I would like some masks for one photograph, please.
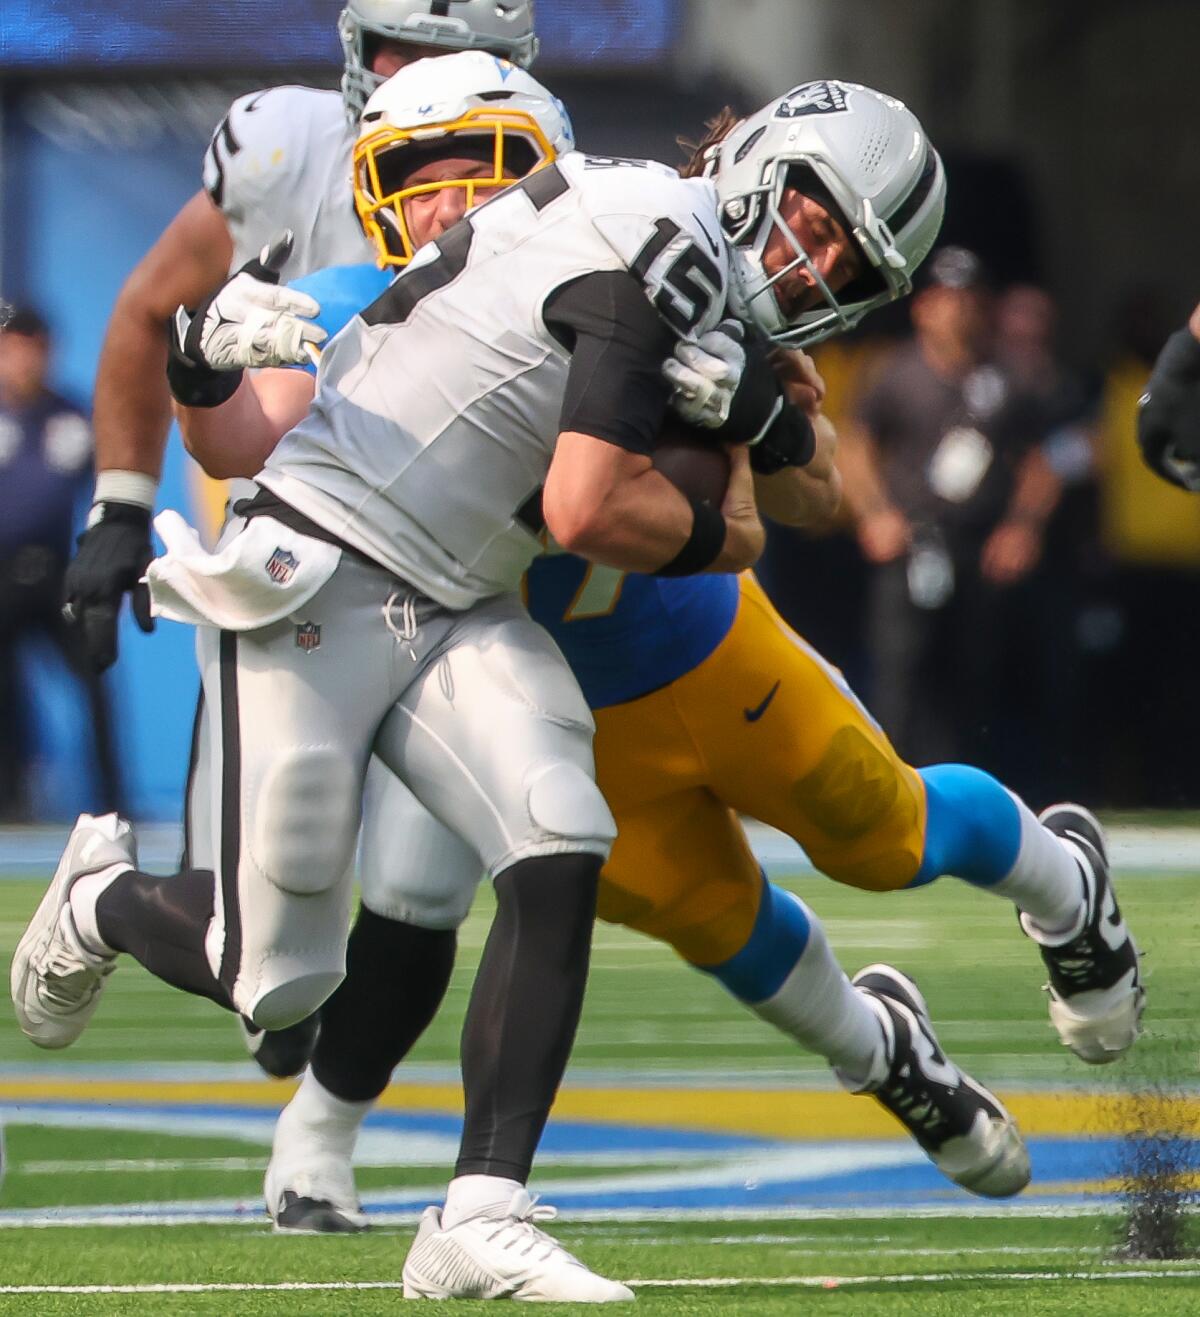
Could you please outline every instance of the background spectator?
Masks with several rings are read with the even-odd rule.
[[[51,345],[47,325],[32,308],[15,308],[0,323],[0,748],[0,819],[22,821],[29,813],[27,773],[33,746],[17,655],[23,641],[40,634],[56,647],[85,689],[94,732],[80,728],[79,747],[93,746],[99,774],[99,802],[105,810],[120,807],[120,783],[111,741],[108,701],[101,683],[89,670],[61,616],[62,579],[69,554],[75,504],[91,480],[91,434],[87,420],[73,405],[47,387]]]
[[[911,304],[913,337],[896,349],[860,400],[855,419],[843,431],[843,472],[862,552],[875,569],[868,589],[867,622],[871,663],[870,704],[903,753],[916,764],[963,757],[995,769],[1010,731],[998,716],[1000,683],[1017,615],[1028,599],[1018,588],[1041,559],[1045,527],[1060,497],[1061,483],[1040,447],[1046,429],[1043,407],[994,357],[994,303],[979,259],[965,249],[949,247],[931,257],[924,285]]]

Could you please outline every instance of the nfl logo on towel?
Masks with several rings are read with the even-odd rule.
[[[319,647],[321,642],[321,629],[320,625],[309,622],[296,625],[296,646],[306,653],[311,653]]]
[[[276,584],[285,585],[289,583],[294,575],[299,562],[295,555],[278,546],[271,555],[265,566],[267,574]]]

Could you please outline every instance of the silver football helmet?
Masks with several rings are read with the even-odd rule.
[[[946,183],[942,163],[915,116],[899,101],[859,84],[820,80],[801,85],[742,122],[708,151],[705,170],[716,186],[724,230],[732,248],[731,304],[735,314],[756,324],[773,342],[793,346],[809,345],[855,326],[868,312],[911,292],[913,273],[934,245],[944,214]],[[837,293],[831,290],[782,216],[778,205],[788,186],[821,202],[843,227],[864,258],[862,272]],[[788,318],[775,295],[775,285],[800,265],[808,268],[824,304]],[[771,276],[765,271],[762,256],[777,227],[793,248],[796,258]]]
[[[520,67],[528,68],[537,56],[539,45],[534,29],[534,0],[348,0],[337,21],[345,62],[341,90],[351,119],[356,123],[370,95],[385,79],[371,70],[370,45],[374,36],[452,51],[479,50],[499,56]]]

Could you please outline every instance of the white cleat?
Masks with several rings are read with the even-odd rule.
[[[498,1299],[590,1303],[633,1301],[636,1295],[626,1286],[593,1273],[557,1241],[537,1227],[535,1222],[554,1218],[555,1208],[535,1206],[537,1200],[522,1189],[513,1195],[507,1214],[501,1217],[481,1215],[465,1219],[450,1229],[442,1229],[440,1208],[427,1207],[403,1268],[404,1298],[409,1299]]]
[[[321,1137],[320,1132],[296,1117],[294,1099],[282,1112],[276,1127],[271,1158],[267,1168],[264,1187],[267,1210],[278,1232],[304,1234],[338,1234],[366,1231],[369,1222],[360,1207],[352,1167],[352,1142],[349,1150]]]
[[[130,825],[113,813],[96,818],[83,813],[77,820],[52,880],[16,949],[11,968],[11,994],[18,1022],[23,1032],[39,1047],[54,1049],[67,1047],[80,1036],[95,1010],[107,977],[116,966],[116,956],[99,955],[87,949],[79,937],[69,903],[70,889],[78,878],[116,866],[136,868],[136,842]]]

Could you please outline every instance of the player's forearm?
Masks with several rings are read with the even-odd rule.
[[[161,473],[164,449],[171,416],[171,403],[165,375],[167,348],[165,323],[152,317],[123,293],[119,299],[103,345],[96,383],[93,410],[95,441],[95,463],[97,471],[114,469],[142,472],[157,479]]]
[[[841,503],[842,483],[835,461],[837,450],[837,434],[832,422],[817,411],[812,417],[814,451],[811,460],[801,467],[789,467],[770,475],[755,475],[755,490],[759,508],[768,518],[795,527],[817,531],[827,529],[832,525]]]
[[[220,479],[252,476],[259,471],[280,437],[269,423],[252,387],[246,380],[228,401],[217,407],[207,408],[177,406],[176,413],[186,449],[209,476]]]
[[[806,468],[788,468],[771,476],[756,476],[755,485],[759,509],[769,519],[794,527],[815,531],[827,530],[833,525],[841,505],[842,487],[841,477],[836,467],[830,467],[827,471],[816,473]]]
[[[644,473],[615,485],[598,498],[574,500],[570,506],[556,507],[552,501],[546,512],[548,529],[562,548],[603,565],[625,571],[653,572],[675,557],[690,536],[694,515],[686,498],[658,472],[648,467]]]
[[[232,253],[232,243],[223,216],[205,193],[197,193],[182,209],[128,278],[116,301],[103,346],[94,396],[94,420],[97,470],[113,469],[143,472],[156,478],[160,474],[171,411],[165,372],[167,356],[167,323],[179,305],[192,306],[223,282]]]
[[[313,396],[313,378],[305,372],[287,369],[267,369],[246,375],[235,393],[218,407],[177,406],[176,410],[186,449],[209,475],[218,479],[252,477],[260,471],[280,439],[304,417]]]

